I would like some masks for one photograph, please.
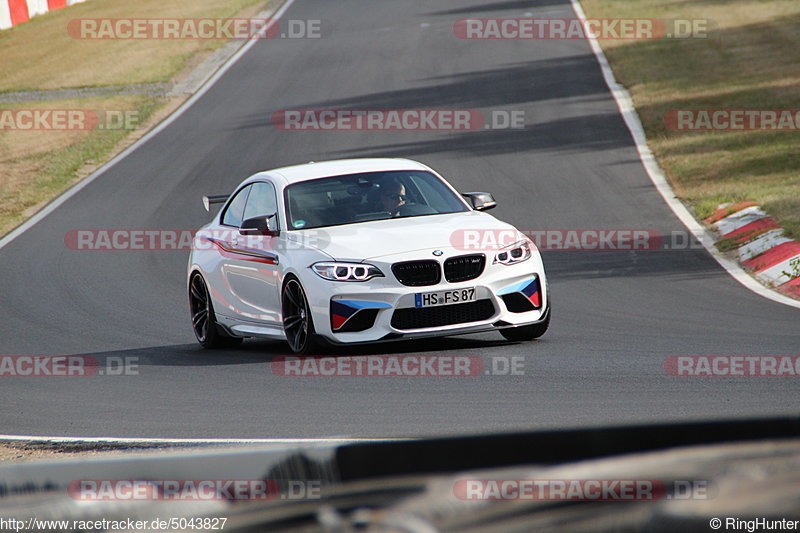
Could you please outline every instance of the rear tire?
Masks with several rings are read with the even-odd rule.
[[[194,273],[190,280],[189,289],[189,299],[192,324],[195,335],[200,345],[208,349],[236,347],[242,343],[243,339],[226,335],[217,322],[210,295],[201,273]]]
[[[546,318],[542,321],[538,323],[525,326],[501,329],[500,332],[507,340],[519,342],[529,341],[541,337],[547,330],[549,326],[551,314],[551,310],[548,309]]]

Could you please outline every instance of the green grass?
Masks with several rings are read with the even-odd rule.
[[[41,205],[45,201],[56,196],[75,181],[81,169],[90,162],[98,163],[104,161],[129,134],[129,130],[107,130],[95,129],[64,147],[2,161],[4,166],[20,173],[12,186],[0,187],[0,234],[18,225],[28,218],[31,209]],[[138,111],[138,119],[144,123],[163,103],[155,98],[135,97],[133,102],[126,105]],[[132,97],[125,97],[130,101]]]
[[[650,145],[679,197],[691,205],[700,219],[709,216],[720,203],[749,200],[759,203],[795,238],[800,237],[800,131],[782,132],[755,131],[747,132],[686,132],[669,130],[664,123],[664,114],[675,109],[800,109],[800,2],[792,0],[583,0],[582,4],[589,18],[628,18],[711,19],[711,29],[707,38],[600,42],[618,80],[630,91],[646,132]]]
[[[127,18],[223,18],[238,15],[251,16],[257,13],[257,7],[265,5],[267,0],[198,0],[175,2],[159,0],[92,0],[32,18],[28,23],[0,32],[0,69],[4,73],[0,80],[0,92],[86,87],[97,87],[169,81],[185,65],[186,59],[197,52],[213,50],[225,42],[220,40],[98,39],[76,39],[66,29],[72,19],[94,18],[103,19]]]
[[[138,0],[134,2],[119,0],[94,0],[35,17],[29,22],[0,33],[0,93],[24,91],[88,88],[169,82],[208,53],[225,43],[220,40],[84,40],[71,38],[66,29],[70,20],[78,18],[173,18],[177,17],[196,18],[251,17],[268,5],[267,0],[194,0],[190,2],[165,2],[161,0]],[[0,131],[0,236],[21,223],[49,200],[86,175],[88,167],[97,167],[118,152],[131,130],[95,130],[78,132]],[[138,111],[140,124],[155,116],[166,103],[177,105],[179,97],[169,99],[151,96],[122,96],[111,95],[0,105],[2,109],[108,109]]]

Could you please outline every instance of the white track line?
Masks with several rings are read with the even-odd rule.
[[[687,208],[676,196],[648,145],[644,130],[628,91],[617,82],[602,49],[594,35],[588,34],[587,39],[600,66],[606,83],[616,102],[622,116],[633,137],[640,158],[651,181],[672,211],[684,225],[698,240],[721,266],[737,281],[755,293],[773,301],[792,307],[800,309],[800,302],[771,290],[762,285],[742,269],[739,264],[720,253],[714,245],[715,239],[694,217]],[[586,28],[586,17],[579,0],[570,0],[574,11]]]
[[[271,16],[268,24],[264,27],[233,55],[214,73],[202,85],[198,91],[194,94],[162,122],[86,178],[65,191],[32,217],[16,228],[0,240],[0,250],[47,216],[88,185],[175,121],[210,89],[229,68],[234,64],[272,27],[295,0],[286,0],[276,12]]]
[[[323,444],[330,445],[369,442],[376,442],[417,440],[412,438],[347,438],[343,437],[325,438],[243,438],[235,439],[213,438],[147,438],[125,437],[83,437],[4,435],[0,435],[0,444],[4,441],[23,441],[61,443],[96,443],[143,444],[284,444],[288,445],[311,444]]]

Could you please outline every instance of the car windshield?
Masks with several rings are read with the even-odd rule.
[[[469,207],[440,178],[427,171],[385,171],[354,174],[309,180],[288,186],[285,191],[287,218],[289,229],[305,229],[348,224],[392,218],[411,217],[469,211]]]

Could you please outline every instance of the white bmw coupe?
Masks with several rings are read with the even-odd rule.
[[[286,340],[292,351],[303,355],[328,344],[348,344],[473,333],[496,330],[508,339],[521,342],[543,336],[550,322],[550,301],[542,260],[535,244],[514,228],[483,212],[496,206],[490,193],[460,193],[428,166],[408,159],[355,159],[304,164],[260,172],[246,179],[229,195],[203,197],[204,205],[225,204],[211,222],[196,233],[188,266],[188,290],[192,325],[200,345],[211,348],[235,345],[250,336]]]

